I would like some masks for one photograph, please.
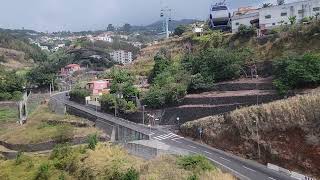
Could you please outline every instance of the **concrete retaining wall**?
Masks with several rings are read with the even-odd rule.
[[[66,105],[66,112],[70,114],[85,118],[90,120],[91,121],[95,122],[95,126],[100,129],[102,129],[105,133],[111,137],[111,142],[118,141],[122,141],[139,140],[143,140],[141,139],[147,140],[149,139],[149,135],[136,131],[136,130],[125,127],[113,122],[112,120],[108,120],[107,118],[97,118],[97,116],[78,109],[69,105]],[[115,117],[109,117],[111,118],[118,119]],[[129,121],[128,124],[130,123]]]

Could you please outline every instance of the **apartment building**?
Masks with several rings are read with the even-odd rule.
[[[261,30],[266,29],[271,29],[280,25],[285,24],[290,24],[289,17],[297,16],[296,17],[296,21],[299,22],[303,19],[309,17],[314,16],[318,13],[320,13],[320,0],[302,0],[304,1],[299,1],[285,4],[281,5],[273,6],[259,9],[259,20],[260,28]]]
[[[132,52],[127,52],[123,50],[117,50],[119,51],[115,51],[110,54],[112,59],[116,62],[120,63],[121,64],[128,64],[132,63],[133,59],[132,54]]]

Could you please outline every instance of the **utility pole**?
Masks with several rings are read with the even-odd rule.
[[[143,105],[142,108],[143,112],[142,113],[142,122],[144,126],[145,123],[145,105]]]

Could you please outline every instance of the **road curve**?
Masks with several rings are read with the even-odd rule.
[[[119,124],[128,123],[128,125],[134,129],[149,133],[151,139],[157,140],[172,146],[184,149],[192,153],[197,154],[201,154],[208,158],[212,162],[217,166],[226,171],[243,180],[294,180],[289,176],[275,171],[270,169],[263,165],[253,161],[244,159],[240,157],[225,152],[208,146],[207,145],[198,143],[185,138],[168,131],[152,128],[151,130],[149,127],[139,124],[134,123],[123,119],[112,116],[112,115],[99,112],[96,112],[94,108],[76,103],[69,101],[66,97],[65,92],[55,94],[51,97],[59,101],[64,104],[67,104],[78,109],[95,116],[116,119]]]

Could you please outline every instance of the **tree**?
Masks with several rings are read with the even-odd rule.
[[[291,25],[294,25],[296,22],[296,18],[298,17],[294,16],[292,16],[288,17],[289,20]]]
[[[124,32],[129,33],[130,32],[132,27],[131,26],[130,24],[126,23],[125,25],[124,23],[123,30]]]
[[[107,28],[107,31],[114,31],[115,29],[115,27],[111,24],[109,24]]]
[[[175,29],[174,34],[175,35],[181,36],[185,31],[186,33],[187,27],[184,25],[180,25]]]

